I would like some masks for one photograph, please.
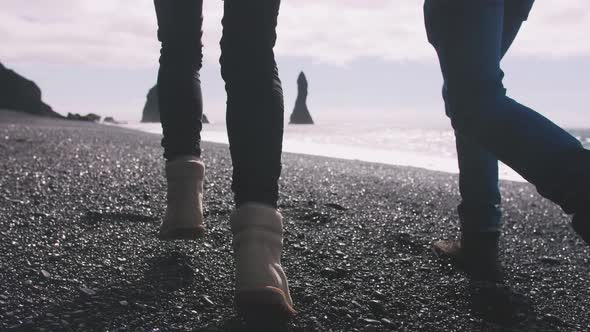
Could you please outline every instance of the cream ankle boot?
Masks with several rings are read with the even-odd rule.
[[[199,158],[192,156],[186,156],[166,163],[165,170],[168,188],[167,189],[167,206],[165,218],[159,229],[158,238],[162,240],[195,240],[204,235],[203,214],[202,202],[203,198],[204,164]]]
[[[246,203],[232,213],[230,221],[233,238],[234,256],[236,272],[236,283],[235,302],[237,310],[247,319],[289,319],[296,314],[289,291],[287,278],[281,266],[280,261],[283,243],[283,232],[282,217],[276,209],[266,205],[255,203]]]

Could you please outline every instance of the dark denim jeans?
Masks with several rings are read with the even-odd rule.
[[[500,68],[500,62],[510,46],[533,4],[533,0],[425,0],[424,11],[428,39],[437,51],[444,80],[443,94],[447,113],[456,132],[460,173],[460,187],[462,199],[459,211],[464,231],[494,231],[500,229],[500,193],[498,187],[498,160],[503,161],[535,186],[542,195],[558,204],[568,213],[574,213],[589,203],[590,169],[590,154],[575,138],[543,116],[509,98],[502,82],[504,74]]]
[[[276,39],[276,29],[280,0],[258,0],[252,1],[224,0],[223,35],[221,42],[221,59],[222,75],[226,83],[227,101],[226,119],[233,167],[232,187],[237,206],[247,202],[258,202],[276,207],[278,198],[278,180],[280,176],[284,111],[282,90],[273,50]],[[203,0],[154,0],[158,21],[158,37],[162,44],[158,80],[158,87],[163,135],[164,156],[168,161],[180,155],[200,155],[200,132],[202,128],[201,118],[203,111],[199,74],[202,64],[202,12]]]
[[[457,153],[460,172],[459,184],[462,201],[458,208],[459,217],[464,230],[474,232],[491,232],[500,231],[502,223],[501,216],[501,195],[498,184],[499,179],[498,172],[498,161],[495,155],[483,148],[476,142],[455,131]],[[501,59],[506,54],[516,37],[523,23],[527,18],[534,0],[527,0],[523,1],[509,1],[509,5],[505,5],[503,29],[501,45]],[[443,86],[443,95],[447,115],[451,117],[452,111],[446,102],[447,98],[446,86]]]

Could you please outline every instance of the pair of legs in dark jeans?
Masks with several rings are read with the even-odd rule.
[[[237,205],[250,201],[260,202],[276,207],[278,196],[278,180],[280,176],[284,110],[282,90],[273,51],[276,39],[276,29],[280,0],[239,1],[230,0],[225,2],[221,45],[222,55],[220,60],[227,93],[227,126],[233,166],[233,188]],[[203,19],[202,12],[203,0],[155,0],[158,22],[158,37],[162,44],[158,80],[163,138],[164,155],[167,160],[186,155],[200,156],[200,137],[203,106],[199,75],[203,57],[201,40]]]
[[[283,231],[282,218],[277,210],[278,182],[280,176],[284,111],[282,90],[273,51],[276,39],[276,29],[280,0],[225,0],[224,7],[221,66],[227,94],[227,125],[233,168],[232,187],[235,197],[236,208],[230,217],[236,270],[236,306],[243,314],[256,316],[260,313],[292,316],[294,312],[285,275],[280,264]],[[201,236],[204,231],[202,207],[204,174],[205,168],[201,158],[200,137],[203,106],[199,75],[203,60],[202,44],[203,0],[154,0],[158,22],[158,38],[161,43],[160,67],[158,77],[158,88],[162,127],[168,189],[166,214],[158,235],[163,240],[194,239]]]
[[[500,217],[500,193],[498,187],[498,160],[503,161],[535,186],[541,195],[560,205],[566,213],[574,214],[575,229],[588,241],[586,216],[590,200],[590,152],[582,147],[581,143],[565,131],[544,117],[507,96],[502,81],[504,75],[500,67],[500,62],[514,40],[523,22],[528,16],[534,0],[456,0],[426,0],[424,5],[425,21],[429,41],[437,51],[444,80],[443,94],[446,110],[456,132],[457,149],[460,169],[460,188],[462,199],[459,209],[462,229],[463,255],[479,262],[492,262],[497,254],[497,241],[501,226]],[[479,266],[483,276],[493,274],[483,266]],[[443,251],[451,248],[442,244]]]

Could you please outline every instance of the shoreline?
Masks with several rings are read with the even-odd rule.
[[[165,209],[165,186],[159,136],[113,126],[47,119],[10,119],[10,114],[0,110],[0,281],[0,330],[18,331],[53,330],[114,330],[249,331],[233,310],[233,262],[228,219],[233,207],[230,185],[231,163],[226,145],[204,143],[207,170],[204,202],[207,234],[203,240],[191,243],[156,241],[155,234]],[[538,196],[531,185],[501,180],[505,226],[501,252],[507,275],[506,285],[490,294],[475,290],[463,274],[431,254],[431,244],[435,239],[455,237],[459,228],[455,210],[459,200],[456,175],[408,167],[284,153],[280,208],[285,220],[284,262],[298,316],[284,331],[389,331],[393,330],[464,331],[484,330],[489,331],[582,331],[590,327],[589,304],[590,251],[570,229],[569,220],[557,207]]]
[[[394,149],[370,148],[359,145],[352,146],[342,144],[322,143],[307,141],[303,142],[289,137],[289,130],[297,127],[286,127],[285,137],[283,143],[283,152],[346,160],[376,163],[394,166],[415,167],[431,171],[438,171],[453,174],[459,173],[456,157],[442,156],[435,156],[431,154]],[[211,129],[212,125],[204,125],[202,133],[202,141],[211,143],[228,144],[227,134],[225,130],[220,130],[218,125]],[[132,123],[123,125],[121,127],[138,131],[161,135],[161,128],[159,124]],[[526,183],[527,181],[514,171],[500,162],[499,169],[500,180],[505,180]]]

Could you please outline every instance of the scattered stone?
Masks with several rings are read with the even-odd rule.
[[[309,221],[320,224],[324,224],[328,223],[332,220],[331,216],[327,213],[318,211],[312,211],[301,218],[304,220]]]
[[[48,271],[44,270],[40,270],[41,275],[45,278],[50,278],[51,276],[51,275]]]
[[[209,298],[210,297],[206,295],[202,295],[202,297],[205,303],[209,304],[209,305],[213,306],[216,304]]]
[[[128,306],[129,305],[128,301],[124,300],[120,301],[119,300],[120,305],[124,306]]]
[[[386,296],[382,291],[378,290],[377,289],[374,293],[376,298],[380,299],[381,300],[385,299],[386,297]]]
[[[299,251],[303,251],[307,249],[304,243],[294,243],[293,246],[294,249]]]
[[[323,204],[327,207],[333,208],[337,210],[344,211],[348,210],[349,209],[339,204],[335,203],[325,203],[327,204]]]
[[[381,321],[384,325],[391,326],[393,326],[394,325],[392,321],[386,318],[382,318]]]
[[[96,291],[93,290],[89,288],[85,287],[79,287],[80,291],[89,296],[93,296],[96,295]]]
[[[373,325],[379,325],[382,323],[379,321],[374,319],[366,318],[361,318],[360,320],[364,322],[365,323]]]
[[[332,279],[336,278],[338,274],[334,269],[327,267],[320,271],[320,276],[330,279]]]
[[[350,302],[352,303],[350,304],[352,304],[356,307],[360,309],[364,309],[364,308],[358,301],[354,300]]]
[[[546,256],[543,256],[538,259],[542,262],[542,263],[550,265],[560,265],[562,262],[563,261],[558,258]]]

